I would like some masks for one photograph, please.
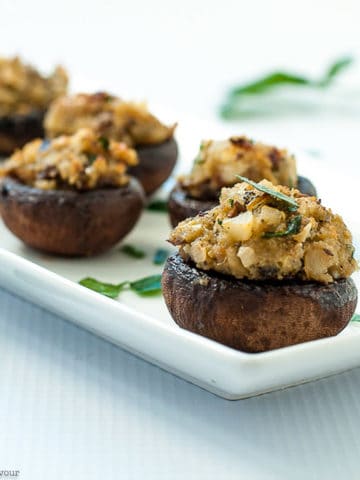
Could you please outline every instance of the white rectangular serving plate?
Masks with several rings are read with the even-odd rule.
[[[181,329],[173,322],[161,297],[142,298],[131,292],[122,293],[118,301],[104,297],[77,284],[82,277],[91,276],[104,281],[118,283],[124,280],[132,280],[161,272],[162,267],[153,265],[152,256],[159,247],[171,250],[170,246],[165,243],[169,230],[167,215],[162,213],[145,212],[138,225],[125,241],[144,250],[147,255],[145,259],[133,259],[120,252],[118,246],[103,255],[94,258],[68,259],[49,256],[29,249],[18,240],[0,223],[0,286],[61,316],[143,358],[197,385],[224,398],[233,400],[247,397],[298,384],[334,374],[360,365],[360,324],[352,323],[338,336],[259,354],[250,354],[234,350],[210,340]],[[345,196],[352,190],[349,181],[339,183],[338,175],[319,159],[311,159],[301,154],[298,158],[299,171],[313,180],[326,204],[343,214],[356,237],[360,238],[360,231],[356,226],[354,211],[345,210],[352,203],[339,194],[339,185],[343,186]],[[189,159],[195,154],[199,144],[197,140],[187,144]],[[186,170],[190,165],[182,164],[180,169]]]

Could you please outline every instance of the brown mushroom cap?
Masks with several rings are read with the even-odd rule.
[[[209,271],[202,271],[185,262],[177,253],[168,259],[163,273],[162,286],[165,301],[170,312],[176,323],[181,327],[219,342],[230,347],[247,352],[262,352],[317,339],[336,335],[345,328],[354,313],[357,301],[357,291],[353,279],[342,279],[330,284],[323,284],[312,282],[306,283],[293,280],[277,282],[265,282],[243,281],[228,277]]]
[[[178,148],[174,137],[161,144],[157,145],[138,146],[136,149],[139,160],[139,164],[128,169],[129,174],[137,178],[142,185],[146,194],[149,195],[159,188],[171,174],[175,166],[178,154]]]
[[[177,183],[170,193],[168,203],[168,210],[172,227],[176,227],[182,220],[198,215],[200,212],[209,210],[218,205],[218,200],[206,200],[196,199],[189,196],[179,183]]]
[[[97,189],[81,192],[70,190],[42,190],[27,186],[12,178],[5,177],[2,182],[0,193],[0,209],[4,222],[9,229],[25,243],[32,247],[46,252],[69,256],[83,256],[96,254],[108,249],[122,239],[134,226],[141,214],[144,204],[144,194],[140,184],[136,179],[131,179],[128,185],[116,188]]]
[[[42,126],[44,115],[44,111],[35,110],[27,114],[17,114],[0,117],[0,155],[6,156],[12,153],[15,149],[20,148],[32,139],[44,136],[43,126]]]
[[[317,192],[315,187],[312,183],[308,178],[302,176],[298,176],[298,184],[296,188],[302,193],[311,196],[317,196]]]
[[[204,200],[192,198],[187,194],[186,190],[182,188],[181,184],[177,183],[170,193],[168,204],[168,210],[172,227],[176,227],[181,221],[187,218],[194,217],[200,213],[211,209],[218,205],[218,199],[210,200]],[[312,196],[316,196],[316,189],[309,179],[299,176],[298,179],[298,184],[297,188],[303,193]]]

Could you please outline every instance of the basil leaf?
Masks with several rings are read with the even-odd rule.
[[[301,215],[297,215],[290,220],[285,231],[275,232],[265,232],[263,236],[265,238],[281,237],[284,236],[293,235],[299,233],[301,225],[301,221],[302,219]]]
[[[167,202],[166,200],[157,199],[159,200],[154,200],[147,205],[147,210],[161,212],[166,212],[168,211],[168,207]]]
[[[129,283],[131,289],[137,293],[144,296],[158,294],[161,292],[161,275],[151,275],[153,276],[146,277],[142,279]]]
[[[114,284],[106,283],[102,282],[90,277],[88,277],[79,281],[79,284],[87,288],[113,299],[117,298],[122,290],[123,290],[129,282],[123,282],[119,284]]]
[[[298,205],[295,199],[287,195],[272,189],[248,179],[248,178],[238,175],[236,175],[237,178],[244,182],[245,182],[249,184],[258,190],[269,195],[278,200],[282,201],[286,203],[291,207],[290,211],[295,211],[298,209]]]
[[[355,313],[352,318],[351,321],[352,322],[360,322],[360,314]]]
[[[145,257],[146,255],[144,251],[132,245],[128,244],[124,245],[120,248],[120,251],[134,258],[140,259]]]
[[[153,263],[156,265],[162,265],[167,259],[169,255],[169,251],[165,249],[157,249],[155,253],[153,259]]]

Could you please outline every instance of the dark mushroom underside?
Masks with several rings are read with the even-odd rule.
[[[172,138],[167,141],[159,145],[139,146],[136,149],[139,159],[139,163],[137,166],[129,168],[129,174],[137,178],[142,185],[147,195],[151,194],[163,184],[171,174],[175,166],[178,154],[178,149],[177,144],[174,138]]]
[[[19,238],[30,246],[46,252],[69,256],[83,256],[96,254],[106,250],[122,239],[133,227],[141,214],[144,204],[144,195],[140,183],[135,179],[131,179],[127,186],[116,188],[104,188],[83,192],[59,190],[40,190],[25,185],[13,179],[5,178],[2,183],[0,193],[0,208],[3,220],[7,227]]]
[[[16,148],[20,148],[34,138],[43,137],[44,133],[43,126],[44,111],[33,111],[28,114],[20,115],[19,114],[0,117],[0,156],[9,156]]]
[[[354,312],[357,301],[357,290],[352,279],[342,279],[326,285],[313,282],[303,283],[294,281],[270,282],[242,281],[211,272],[202,271],[186,263],[177,253],[168,259],[163,273],[162,286],[165,302],[176,323],[181,327],[219,342],[235,349],[247,352],[262,352],[308,341],[336,335],[348,324]]]
[[[178,182],[169,194],[168,208],[171,225],[174,227],[181,221],[187,218],[193,217],[200,213],[208,210],[218,205],[218,200],[203,200],[190,197]],[[312,183],[306,177],[298,176],[298,184],[297,188],[303,193],[312,196],[316,196],[316,190]]]

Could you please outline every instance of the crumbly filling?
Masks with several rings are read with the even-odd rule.
[[[237,182],[236,175],[242,175],[257,182],[266,179],[270,181],[275,185],[297,186],[296,159],[285,150],[281,150],[273,146],[269,146],[258,142],[254,142],[245,136],[239,136],[223,141],[216,141],[210,140],[201,142],[199,153],[195,160],[190,174],[179,177],[179,181],[183,188],[194,198],[205,199],[217,198],[222,187],[231,186]]]
[[[175,125],[169,127],[164,125],[146,109],[146,105],[141,103],[125,102],[118,98],[103,92],[93,94],[81,94],[60,98],[52,104],[45,119],[45,128],[48,136],[53,137],[63,134],[73,134],[80,128],[92,128],[99,134],[115,140],[124,142],[129,146],[149,145],[162,143],[169,139],[174,133]]]
[[[275,185],[264,179],[258,184],[243,182],[222,190],[219,205],[212,210],[181,222],[173,231],[169,239],[172,244],[179,246],[181,256],[187,260],[191,259],[199,269],[212,270],[241,279],[264,280],[279,280],[291,278],[324,283],[330,283],[337,279],[349,277],[357,267],[353,254],[352,236],[340,216],[321,205],[320,200],[302,194],[297,190]]]
[[[61,136],[51,141],[38,139],[26,144],[21,150],[17,150],[0,168],[0,176],[11,176],[28,185],[42,189],[65,189],[86,190],[104,187],[116,187],[126,185],[130,179],[126,174],[127,167],[138,164],[136,152],[124,143],[116,142],[99,135],[89,129],[82,129],[72,136]]]
[[[49,77],[44,77],[35,69],[32,66],[24,64],[18,57],[12,58],[4,58],[0,57],[0,116],[5,116],[15,114],[26,114],[34,110],[46,110],[51,102],[56,98],[65,94],[67,89],[68,79],[66,72],[62,67],[58,66]]]

